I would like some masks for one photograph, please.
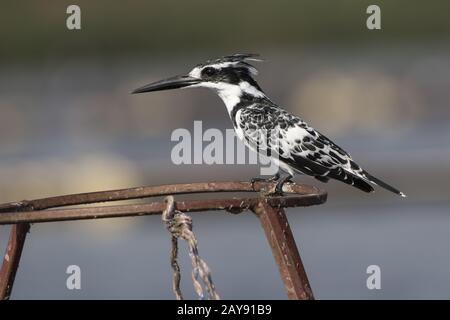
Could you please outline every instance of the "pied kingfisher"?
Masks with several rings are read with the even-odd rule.
[[[260,61],[255,54],[234,54],[200,64],[196,66],[186,75],[177,76],[152,83],[135,90],[131,93],[139,93],[180,88],[204,87],[214,89],[225,104],[237,135],[248,147],[269,157],[284,171],[283,175],[277,174],[268,180],[277,181],[274,194],[282,194],[282,185],[291,179],[295,173],[301,173],[312,176],[322,182],[326,182],[331,178],[336,179],[366,192],[374,191],[371,183],[382,187],[403,197],[405,194],[371,175],[357,164],[348,153],[325,136],[311,127],[300,118],[287,112],[269,99],[254,79],[258,71],[247,61]],[[263,179],[255,178],[251,182]]]

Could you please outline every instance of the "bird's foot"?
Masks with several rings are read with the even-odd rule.
[[[255,189],[255,185],[253,185],[257,182],[272,182],[277,181],[280,179],[280,175],[281,174],[277,173],[275,175],[269,178],[262,178],[256,177],[258,178],[252,178],[251,180],[251,184],[254,191]],[[264,193],[266,192],[263,190],[258,190],[261,191]]]
[[[251,179],[251,184],[253,189],[255,189],[254,184],[257,182],[271,182],[278,181],[280,179],[280,175],[281,174],[277,173],[275,175],[269,178],[265,179],[266,178],[262,178],[256,177]]]
[[[274,191],[269,194],[271,196],[283,196],[284,194],[282,188],[283,190],[283,185],[287,182],[294,182],[290,179],[292,179],[292,175],[289,174],[284,176],[280,179],[279,179],[275,187]]]

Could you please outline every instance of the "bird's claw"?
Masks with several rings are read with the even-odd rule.
[[[268,196],[283,196],[284,194],[282,188],[283,190],[283,185],[287,182],[292,182],[291,177],[292,179],[292,175],[287,175],[282,177],[281,178],[279,172],[272,177],[267,179],[261,178],[252,178],[251,181],[252,187],[256,192],[254,184],[257,182],[272,182],[276,181],[277,182],[274,189],[269,192],[265,193]]]
[[[292,176],[286,176],[278,181],[273,191],[267,195],[274,196],[283,196],[284,194],[283,189],[283,185],[287,182],[294,182],[291,180]]]
[[[280,177],[279,173],[276,173],[275,175],[269,178],[265,179],[266,178],[262,178],[256,177],[251,179],[251,184],[253,189],[255,189],[254,183],[255,184],[257,182],[271,182],[278,181]]]

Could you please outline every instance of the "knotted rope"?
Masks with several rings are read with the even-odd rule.
[[[201,279],[208,295],[209,299],[214,300],[219,300],[220,298],[216,291],[211,275],[210,269],[204,260],[199,256],[198,252],[197,241],[192,230],[192,218],[184,213],[175,209],[175,202],[173,196],[165,197],[166,207],[162,214],[162,218],[168,231],[170,232],[172,237],[171,264],[173,271],[173,289],[177,300],[182,300],[183,298],[180,286],[181,273],[177,258],[178,256],[178,238],[185,240],[188,246],[190,256],[193,269],[191,274],[194,287],[195,290],[200,299],[205,299],[204,290],[199,280]]]

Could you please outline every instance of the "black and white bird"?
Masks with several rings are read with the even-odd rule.
[[[225,104],[237,135],[248,147],[269,157],[284,171],[282,175],[278,173],[269,180],[277,181],[275,192],[281,194],[283,184],[291,179],[296,173],[300,173],[312,176],[322,182],[326,182],[331,178],[344,182],[366,192],[375,191],[372,185],[377,185],[401,196],[406,197],[404,193],[376,178],[360,167],[347,152],[322,134],[311,127],[299,117],[291,114],[280,107],[269,99],[254,79],[258,71],[248,61],[259,61],[256,54],[234,54],[200,64],[196,66],[186,75],[172,77],[165,80],[155,82],[134,90],[133,93],[140,93],[180,88],[206,87],[215,90]]]

